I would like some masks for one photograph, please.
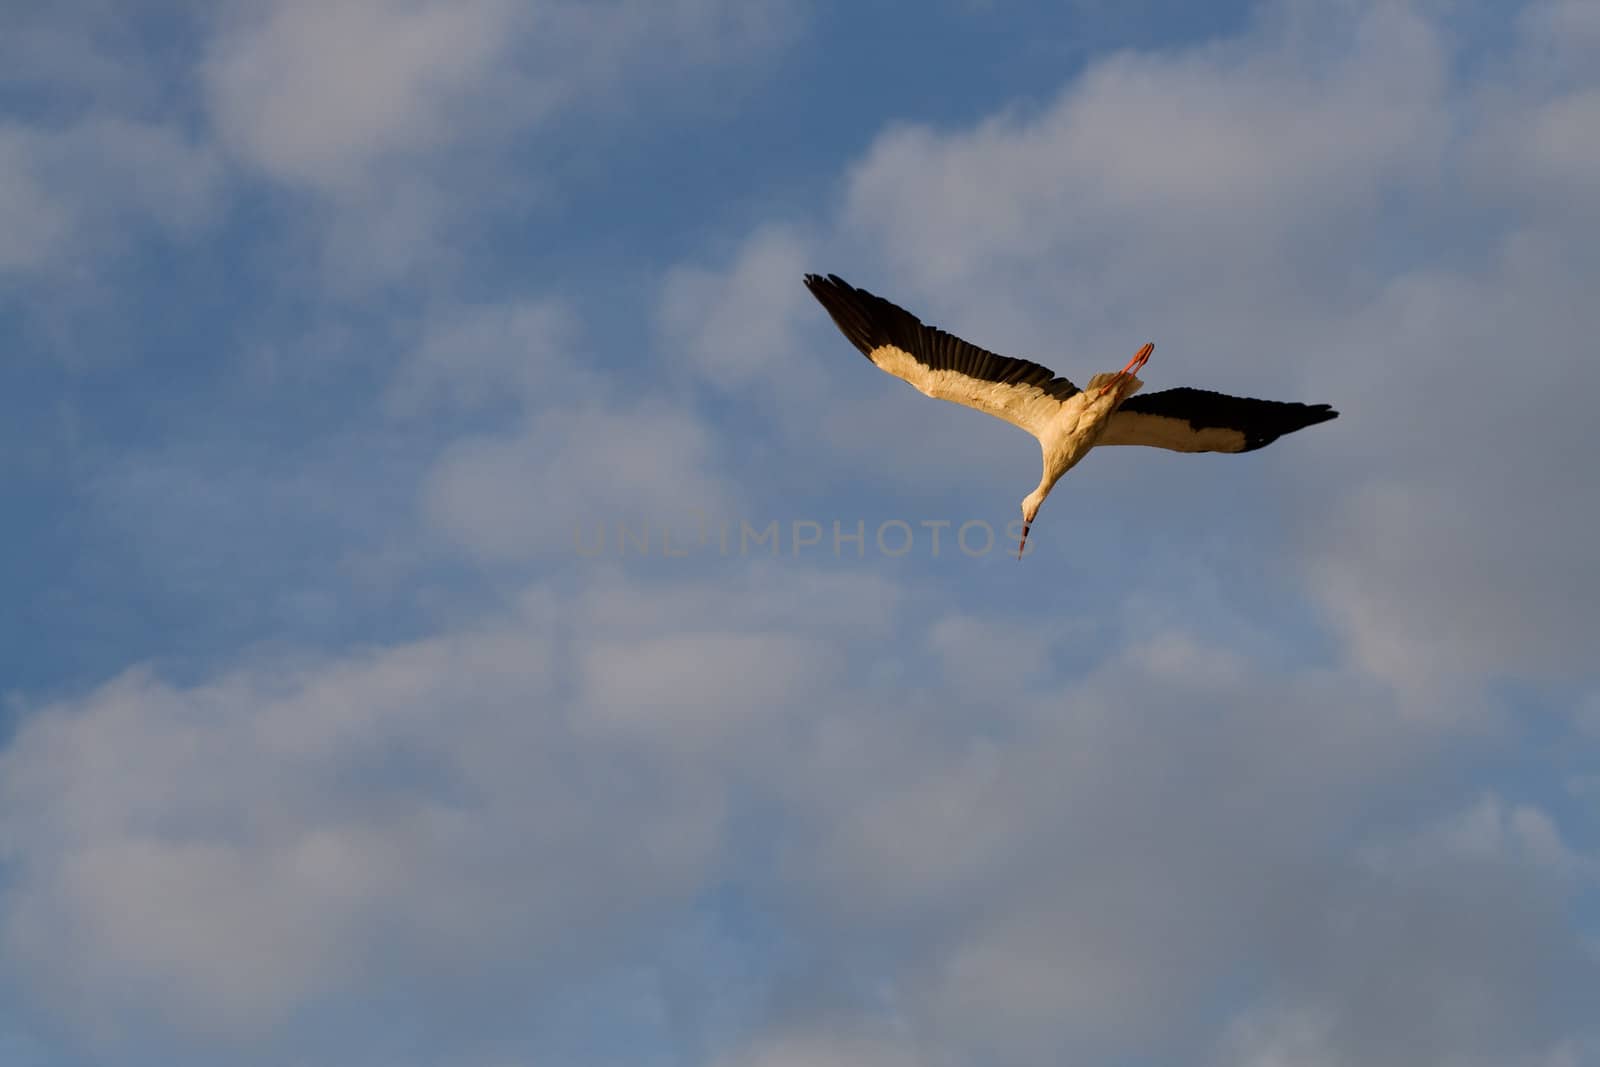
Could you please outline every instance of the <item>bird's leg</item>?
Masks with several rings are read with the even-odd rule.
[[[1102,396],[1114,386],[1118,384],[1128,376],[1142,368],[1149,358],[1153,350],[1153,343],[1146,343],[1126,366],[1109,382],[1101,388],[1097,396]]]

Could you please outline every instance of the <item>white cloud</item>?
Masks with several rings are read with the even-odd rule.
[[[1407,721],[1347,674],[1275,674],[1181,633],[1152,634],[1077,682],[1047,667],[979,715],[936,675],[885,700],[875,666],[929,648],[959,675],[982,681],[953,651],[995,649],[1041,620],[942,619],[884,580],[765,565],[659,587],[602,567],[574,593],[535,585],[503,616],[448,634],[326,661],[266,663],[179,687],[137,670],[70,702],[32,710],[0,761],[0,846],[12,881],[0,912],[6,967],[28,969],[34,999],[111,1044],[153,1028],[205,1043],[289,1033],[311,1005],[381,995],[400,979],[422,998],[472,994],[471,975],[504,988],[568,987],[612,966],[661,967],[652,933],[710,891],[734,893],[813,962],[797,976],[764,955],[741,971],[758,1009],[704,1047],[724,1064],[866,1061],[1028,1063],[1044,1053],[1157,1054],[1205,1046],[1218,1024],[1197,992],[1256,973],[1279,975],[1282,995],[1331,1019],[1328,1040],[1370,1062],[1400,1061],[1419,1039],[1440,1050],[1526,1050],[1577,1032],[1577,1017],[1549,993],[1586,976],[1555,902],[1564,882],[1500,857],[1567,855],[1554,822],[1526,805],[1471,811],[1410,866],[1376,868],[1348,849],[1376,810],[1393,814],[1447,737],[1438,724]],[[708,1027],[712,991],[674,968],[680,1028]],[[1400,1009],[1365,995],[1372,967],[1390,975]],[[1439,970],[1469,977],[1430,993]],[[1444,915],[1420,928],[1396,916]]]
[[[920,1054],[892,1035],[868,1033],[801,1033],[767,1038],[715,1061],[712,1067],[927,1067],[932,1062],[926,1053]]]
[[[1600,877],[1600,865],[1571,848],[1549,813],[1528,803],[1511,804],[1494,794],[1487,794],[1471,806],[1392,845],[1378,845],[1369,851],[1367,860],[1380,870],[1405,876],[1419,868],[1446,862],[1512,865],[1535,876],[1562,884]]]
[[[0,268],[14,269],[39,263],[53,257],[64,244],[71,225],[69,206],[52,197],[46,184],[32,173],[28,161],[35,137],[13,128],[0,131],[0,224],[4,225],[8,238],[0,252]]]
[[[452,270],[457,234],[495,209],[521,208],[544,194],[545,175],[507,159],[552,120],[583,111],[597,122],[639,110],[638,91],[669,86],[681,93],[703,92],[710,71],[761,70],[759,59],[795,34],[802,11],[790,0],[542,0],[530,4],[507,0],[285,0],[217,5],[214,11],[187,4],[166,5],[160,31],[178,37],[173,54],[198,56],[192,68],[152,48],[151,29],[113,4],[93,0],[64,11],[22,13],[0,46],[0,85],[49,93],[38,122],[0,126],[0,222],[9,238],[0,254],[0,270],[37,267],[96,252],[66,242],[86,229],[117,230],[136,208],[171,226],[207,215],[224,173],[258,175],[300,198],[287,204],[300,224],[279,235],[284,256],[318,264],[322,281],[348,293]],[[191,132],[196,112],[204,119],[204,133]]]
[[[1420,271],[1395,282],[1345,327],[1347,333],[1323,358],[1331,384],[1342,356],[1366,363],[1365,371],[1344,370],[1349,424],[1343,470],[1327,463],[1319,474],[1341,485],[1324,515],[1303,521],[1315,583],[1363,664],[1386,677],[1409,684],[1471,680],[1490,673],[1580,677],[1593,666],[1583,634],[1592,627],[1596,597],[1586,531],[1595,518],[1585,462],[1594,431],[1581,399],[1600,387],[1600,368],[1580,353],[1600,322],[1582,295],[1586,267],[1552,233],[1513,233],[1480,280],[1444,270]],[[1537,385],[1524,385],[1524,367],[1536,367]]]
[[[581,639],[533,597],[528,612],[472,630],[324,663],[272,665],[233,672],[185,689],[134,670],[71,704],[36,709],[0,760],[6,802],[0,844],[12,878],[0,919],[7,966],[30,972],[34,995],[115,1042],[147,1012],[178,1033],[246,1038],[273,1031],[298,1009],[331,992],[382,986],[383,975],[516,965],[538,973],[542,956],[613,935],[638,911],[662,907],[704,881],[722,819],[718,784],[688,777],[660,752],[646,752],[641,773],[619,778],[606,767],[624,751],[593,740],[575,742],[560,692],[565,642]],[[736,681],[748,667],[724,659],[721,675]]]
[[[0,127],[0,285],[36,276],[68,286],[94,285],[115,260],[141,237],[155,235],[180,241],[195,236],[217,217],[225,203],[225,163],[212,145],[171,108],[170,72],[150,61],[142,20],[106,0],[86,0],[76,4],[35,6],[10,13],[0,47],[0,90],[13,105]],[[52,291],[52,304],[64,298]],[[40,301],[30,293],[28,307]]]
[[[798,938],[826,963],[826,987],[858,990],[800,1025],[800,1035],[822,1035],[863,1015],[894,1026],[893,1054],[960,1062],[1029,1063],[1051,1054],[1084,1058],[1193,1056],[1242,1002],[1270,1015],[1285,1001],[1310,1019],[1294,1048],[1329,1051],[1327,1062],[1404,1062],[1416,1046],[1436,1050],[1438,1063],[1487,1051],[1485,1063],[1531,1057],[1581,1030],[1584,1011],[1567,993],[1596,975],[1563,916],[1564,882],[1521,863],[1528,850],[1548,857],[1560,835],[1546,815],[1524,805],[1505,810],[1504,833],[1463,846],[1453,828],[1396,844],[1410,865],[1375,869],[1349,848],[1379,811],[1392,820],[1417,795],[1411,779],[1435,757],[1445,734],[1437,724],[1411,724],[1351,677],[1308,673],[1275,677],[1251,661],[1195,674],[1220,651],[1178,634],[1152,635],[1081,683],[1039,678],[1022,698],[996,701],[974,717],[941,688],[899,687],[892,705],[846,690],[843,706],[807,712],[815,727],[797,734],[764,778],[783,800],[781,863],[757,877],[761,900],[781,902]],[[781,1012],[770,1030],[775,1047],[796,1048],[795,1020]],[[1007,627],[968,619],[964,632],[1000,644]],[[1252,1044],[1255,1059],[1271,1063],[1264,1035]],[[790,994],[807,1003],[808,983]],[[1473,808],[1462,825],[1484,822]]]
[[[35,101],[58,113],[68,113],[91,104],[113,101],[132,111],[152,106],[159,97],[160,73],[139,62],[141,15],[112,0],[77,0],[73,4],[25,6],[8,13],[7,32],[0,40],[0,88],[38,94]]]
[[[1232,1021],[1222,1043],[1224,1052],[1216,1057],[1216,1062],[1234,1067],[1323,1067],[1341,1062],[1327,1047],[1329,1021],[1308,1008],[1250,1014]]]
[[[1340,227],[1369,220],[1384,184],[1412,175],[1446,130],[1438,110],[1445,63],[1435,30],[1403,5],[1372,6],[1354,19],[1345,7],[1315,15],[1308,5],[1294,5],[1288,26],[1273,26],[1248,37],[1171,54],[1126,53],[1094,63],[1039,114],[994,116],[972,129],[942,132],[914,125],[883,134],[851,172],[846,223],[880,243],[884,258],[915,295],[957,296],[951,314],[980,307],[1018,281],[1029,307],[1056,307],[1065,338],[1092,338],[1137,314],[1145,332],[1241,280],[1253,287],[1290,244],[1337,237]]]
[[[620,384],[595,371],[586,359],[575,315],[562,303],[550,300],[528,300],[471,307],[453,307],[425,319],[413,351],[402,361],[384,396],[391,416],[414,424],[441,411],[500,414],[504,425],[492,433],[476,430],[455,438],[433,459],[420,484],[420,505],[426,524],[472,555],[488,561],[522,561],[554,553],[578,562],[582,553],[618,558],[624,527],[635,546],[643,535],[652,554],[682,550],[688,538],[698,538],[701,524],[729,512],[713,431],[692,411],[654,396],[645,375]],[[667,549],[661,540],[669,528],[677,548]]]
[[[563,399],[595,392],[599,383],[579,373],[571,353],[580,342],[578,324],[571,308],[548,297],[479,306],[454,306],[428,316],[414,348],[398,366],[384,393],[384,407],[394,417],[414,417],[436,412],[483,410],[508,401],[518,406],[546,401],[562,406]]]
[[[657,323],[665,341],[683,360],[686,366],[717,388],[731,392],[755,383],[763,388],[757,402],[776,411],[786,407],[794,388],[817,382],[816,365],[802,359],[794,338],[801,315],[811,310],[812,299],[798,281],[807,270],[808,241],[789,228],[773,227],[754,234],[742,245],[735,260],[724,273],[686,265],[673,268],[663,280]],[[782,402],[766,391],[779,377],[788,385]]]
[[[1584,992],[1600,977],[1600,955],[1585,947],[1564,918],[1572,900],[1573,855],[1565,849],[1549,815],[1529,805],[1507,805],[1489,796],[1446,823],[1423,827],[1411,835],[1391,834],[1365,850],[1362,862],[1330,884],[1313,890],[1315,917],[1284,932],[1273,972],[1273,995],[1239,1018],[1229,1041],[1254,1047],[1254,1057],[1269,1063],[1298,1047],[1311,1063],[1408,1063],[1421,1054],[1430,1061],[1485,1065],[1582,1063],[1595,1035],[1587,1024],[1571,1025],[1586,1015]],[[1541,974],[1530,984],[1518,975]]]
[[[457,233],[493,208],[522,207],[543,195],[544,174],[507,161],[549,122],[582,109],[598,121],[639,89],[688,71],[742,66],[789,38],[796,18],[789,0],[675,0],[671,2],[542,0],[534,4],[497,0],[336,0],[274,0],[265,4],[230,6],[207,42],[199,73],[207,112],[218,140],[246,167],[307,197],[300,210],[310,224],[304,234],[329,283],[346,292],[451,272]]]
[[[889,635],[895,591],[877,581],[741,567],[724,585],[642,588],[607,570],[576,594],[532,586],[510,613],[436,637],[327,659],[277,659],[178,687],[137,668],[74,700],[33,709],[0,757],[0,853],[9,874],[0,920],[6,971],[29,975],[29,997],[111,1048],[158,1031],[200,1041],[262,1038],[324,998],[374,994],[441,976],[437,994],[464,974],[523,983],[580,978],[625,944],[634,918],[680,906],[716,879],[729,789],[758,782],[786,746],[766,728],[783,721],[799,726],[826,677],[815,668],[843,658],[849,636]]]
[[[1163,669],[1168,654],[1156,650],[1111,663],[1084,684],[1035,684],[1026,695],[987,706],[978,721],[940,717],[944,697],[931,695],[894,709],[854,707],[827,720],[793,774],[795,783],[830,783],[816,803],[815,845],[785,865],[782,876],[809,885],[832,930],[852,931],[876,944],[914,944],[906,970],[896,975],[903,1009],[927,1038],[973,1061],[1024,1060],[1049,1048],[1095,1054],[1160,1047],[1196,1024],[1168,1009],[1195,982],[1219,981],[1218,960],[1255,956],[1272,933],[1253,922],[1266,906],[1293,908],[1293,877],[1258,879],[1256,872],[1293,869],[1326,853],[1328,839],[1387,771],[1363,779],[1350,776],[1383,739],[1393,760],[1409,763],[1403,732],[1387,713],[1357,710],[1344,684],[1264,683],[1256,670],[1202,678]],[[1186,645],[1175,637],[1151,636],[1141,646]]]
[[[806,690],[830,689],[838,682],[843,660],[825,641],[786,634],[753,634],[730,632],[674,632],[670,630],[643,640],[596,642],[582,654],[579,669],[584,700],[593,707],[598,728],[637,739],[653,749],[669,750],[682,746],[696,749],[771,725],[774,717]],[[706,664],[740,663],[741,672],[735,680],[706,670]],[[730,705],[740,710],[740,720],[732,725],[724,719]]]
[[[936,621],[929,632],[930,651],[938,658],[947,690],[982,704],[1021,697],[1031,685],[1050,673],[1052,657],[1076,638],[1086,637],[1089,628],[1080,620],[1061,620],[1046,628],[1024,623],[1007,624],[961,615],[951,615]]]
[[[1536,76],[1560,81],[1567,72],[1580,68],[1573,65],[1575,61],[1600,53],[1600,12],[1587,0],[1546,0],[1526,5],[1519,15],[1520,28],[1533,46],[1527,58],[1533,63],[1540,65]]]
[[[202,71],[211,113],[221,136],[242,158],[277,179],[330,192],[379,178],[377,169],[482,136],[530,126],[616,86],[675,68],[744,59],[783,40],[792,25],[792,9],[782,0],[730,5],[726,0],[673,0],[663,3],[611,0],[600,2],[469,0],[465,3],[401,0],[276,0],[266,5],[235,7],[209,45]]]
[[[500,0],[471,0],[465,3],[400,3],[389,0],[341,0],[335,4],[287,0],[241,11],[212,42],[202,71],[217,128],[226,142],[247,161],[278,179],[332,189],[374,177],[369,171],[391,158],[433,150],[460,135],[452,120],[513,44],[511,32],[517,8]],[[513,112],[525,105],[506,102]]]
[[[130,232],[150,230],[180,239],[193,234],[213,218],[221,203],[223,168],[213,152],[171,125],[109,117],[93,117],[50,128],[12,123],[0,124],[0,228],[7,236],[0,244],[0,272],[47,270],[75,278],[94,278],[103,256],[123,251]]]
[[[453,444],[435,464],[423,489],[422,506],[428,522],[472,553],[489,560],[515,561],[556,553],[575,560],[582,554],[618,554],[625,527],[630,546],[645,538],[653,555],[666,551],[660,539],[669,528],[681,552],[700,517],[728,513],[723,486],[710,472],[716,450],[707,428],[684,413],[658,405],[645,403],[612,409],[545,410],[531,416],[523,427],[510,435],[470,439]]]
[[[617,572],[603,569],[587,587],[583,625],[608,638],[641,637],[672,631],[685,618],[708,620],[718,630],[736,630],[744,626],[762,630],[782,629],[810,636],[825,634],[854,638],[885,638],[892,634],[904,596],[902,590],[878,573],[797,573],[782,563],[768,563],[747,569],[735,567],[719,581],[690,580],[645,584],[623,581]],[[772,582],[782,583],[782,597],[769,595]]]

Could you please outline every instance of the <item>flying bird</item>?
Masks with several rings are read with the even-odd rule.
[[[1338,416],[1329,406],[1236,397],[1185,386],[1133,397],[1144,383],[1136,376],[1155,348],[1147,342],[1119,372],[1094,374],[1083,389],[1038,363],[997,355],[929,325],[887,300],[851,285],[838,276],[807,274],[803,280],[847,339],[877,367],[911,384],[925,395],[977,409],[1020,427],[1040,441],[1044,470],[1038,486],[1022,500],[1021,558],[1030,528],[1042,504],[1059,479],[1097,445],[1143,445],[1181,452],[1248,452],[1268,445],[1279,437]]]

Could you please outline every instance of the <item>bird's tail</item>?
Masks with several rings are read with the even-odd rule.
[[[1092,395],[1102,388],[1110,385],[1121,377],[1121,396],[1125,398],[1138,391],[1144,384],[1142,380],[1132,374],[1125,375],[1120,372],[1107,372],[1094,375],[1084,388],[1084,392]]]

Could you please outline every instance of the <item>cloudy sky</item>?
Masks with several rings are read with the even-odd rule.
[[[1600,582],[1594,403],[1600,381],[1600,5],[1593,0],[937,1],[729,0],[78,0],[8,10],[0,53],[0,963],[0,1057],[6,1064],[754,1067],[1600,1065]],[[862,361],[800,284],[806,271],[837,272],[986,347],[1041,361],[1080,382],[1157,343],[1144,380],[1335,405],[1342,417],[1246,456],[1097,451],[1056,489],[1019,564],[1003,542],[1039,472],[1037,445],[1007,424],[925,399]]]

